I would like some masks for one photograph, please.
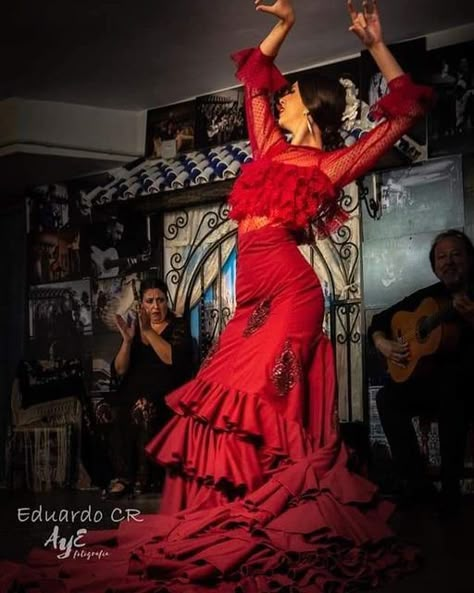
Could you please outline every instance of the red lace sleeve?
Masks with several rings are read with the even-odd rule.
[[[237,63],[236,77],[245,84],[245,101],[248,130],[254,159],[257,159],[266,154],[272,148],[279,144],[283,147],[286,143],[283,135],[276,123],[272,114],[270,105],[269,94],[278,90],[288,83],[273,63],[273,58],[264,54],[258,49],[246,49],[232,55],[232,59]]]
[[[375,104],[371,111],[372,115],[377,119],[386,119],[364,136],[352,146],[325,153],[321,163],[322,170],[336,186],[343,187],[371,169],[382,155],[386,152],[410,129],[417,119],[421,118],[428,110],[432,101],[432,89],[425,86],[415,85],[409,76],[405,74],[389,82],[389,93]]]

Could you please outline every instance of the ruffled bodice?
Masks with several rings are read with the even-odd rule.
[[[231,207],[230,217],[240,222],[249,217],[266,217],[272,222],[280,223],[294,230],[304,230],[312,223],[321,235],[331,231],[346,219],[345,213],[339,208],[337,199],[340,189],[372,168],[377,161],[426,111],[431,102],[432,92],[430,88],[414,84],[407,74],[392,80],[389,84],[390,92],[373,107],[372,114],[376,120],[384,120],[352,146],[328,152],[313,147],[290,145],[277,125],[272,114],[270,96],[288,83],[275,66],[271,57],[265,55],[258,49],[246,49],[232,56],[238,67],[236,77],[245,84],[246,115],[254,161],[242,167],[242,173],[235,183],[229,200]]]
[[[303,167],[288,163],[282,163],[267,157],[262,158],[243,166],[242,175],[237,181],[230,197],[231,217],[238,221],[250,216],[267,217],[276,223],[280,223],[294,230],[306,229],[310,220],[315,222],[321,235],[333,229],[346,219],[345,214],[338,207],[336,189],[325,174],[315,167]]]

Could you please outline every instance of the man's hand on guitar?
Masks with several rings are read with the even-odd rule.
[[[135,335],[136,329],[136,325],[135,321],[130,322],[132,323],[127,323],[120,315],[116,315],[116,323],[117,327],[123,338],[124,342],[131,343]]]
[[[377,336],[374,336],[374,343],[378,351],[388,360],[394,364],[401,367],[406,367],[410,357],[409,344],[403,340],[399,341],[391,340],[381,335]]]
[[[453,305],[456,310],[467,323],[474,327],[474,302],[465,294],[459,294],[454,296],[453,301]]]

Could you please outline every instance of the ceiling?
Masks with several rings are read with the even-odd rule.
[[[183,100],[236,84],[229,55],[233,51],[257,44],[274,23],[271,16],[255,12],[253,0],[80,0],[16,0],[3,7],[0,28],[0,100],[10,97],[66,102],[109,108],[142,110]],[[297,23],[281,53],[278,64],[284,72],[359,53],[360,44],[349,31],[344,0],[294,0],[297,16]],[[459,0],[455,3],[442,0],[379,0],[387,41],[398,41],[474,22],[474,1]],[[11,155],[0,159],[0,193],[21,194],[26,185],[58,180],[83,174],[84,165],[79,159],[67,160],[52,156],[50,160]],[[91,172],[104,167],[104,162],[88,162]]]
[[[3,7],[0,40],[0,99],[12,96],[35,99],[70,102],[104,107],[138,110],[175,102],[234,85],[233,69],[228,57],[231,52],[257,43],[274,22],[271,16],[255,12],[253,0],[41,0],[16,0]],[[347,31],[348,23],[344,0],[294,0],[298,21],[282,53],[279,64],[284,72],[356,53],[360,48],[358,41]],[[378,0],[388,41],[407,39],[474,21],[474,2],[470,0]]]

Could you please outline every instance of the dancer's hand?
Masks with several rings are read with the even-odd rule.
[[[370,49],[383,42],[383,35],[376,0],[363,0],[362,5],[362,12],[358,12],[354,7],[352,0],[347,0],[347,6],[352,24],[349,28],[361,41],[368,49]]]
[[[136,322],[134,321],[127,323],[120,315],[116,315],[116,325],[125,343],[130,343],[132,342],[136,332]]]
[[[267,13],[272,15],[279,19],[284,23],[292,25],[295,20],[295,15],[294,10],[292,4],[289,0],[277,0],[271,4],[264,4],[262,0],[254,0],[255,5],[257,11]]]

